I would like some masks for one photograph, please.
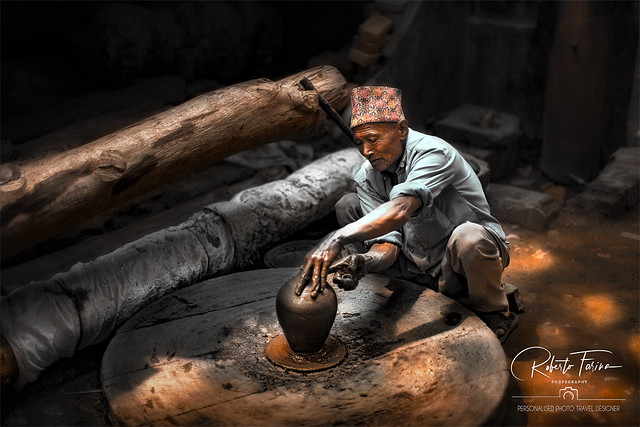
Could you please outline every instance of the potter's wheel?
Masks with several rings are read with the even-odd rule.
[[[283,368],[301,372],[314,372],[329,369],[339,364],[346,357],[347,351],[345,344],[335,336],[329,336],[323,347],[320,351],[312,353],[297,353],[291,350],[288,344],[285,335],[281,334],[269,341],[265,347],[265,354],[271,362]]]
[[[338,290],[338,313],[331,334],[344,343],[348,351],[344,361],[331,369],[309,373],[294,372],[275,365],[265,357],[264,348],[282,333],[275,315],[275,296],[280,286],[297,272],[298,267],[243,272],[206,281],[161,298],[138,313],[118,331],[105,352],[101,372],[102,385],[114,422],[130,425],[150,424],[209,425],[400,424],[404,425],[447,424],[500,424],[508,380],[507,364],[502,348],[491,332],[480,320],[454,301],[420,286],[381,275],[368,275],[354,292]],[[452,313],[460,313],[460,322],[451,322]]]

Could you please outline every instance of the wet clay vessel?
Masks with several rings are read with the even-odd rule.
[[[336,293],[328,283],[323,292],[319,292],[315,298],[311,298],[311,286],[307,285],[298,297],[294,290],[301,273],[299,273],[284,284],[280,289],[276,298],[276,314],[290,348],[297,353],[313,353],[321,351],[328,337],[337,313],[337,300]]]

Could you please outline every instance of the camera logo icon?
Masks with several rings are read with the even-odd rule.
[[[564,388],[559,390],[559,397],[560,397],[564,400],[578,400],[578,390],[574,388],[568,386]]]

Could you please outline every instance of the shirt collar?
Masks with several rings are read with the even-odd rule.
[[[407,158],[407,144],[408,146],[409,135],[407,135],[407,138],[405,142],[403,152],[399,163],[395,171],[395,174],[398,175],[405,170]],[[411,132],[410,128],[408,132]]]

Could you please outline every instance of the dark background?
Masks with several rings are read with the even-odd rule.
[[[26,125],[16,126],[16,117],[44,109],[89,92],[124,87],[137,80],[166,75],[181,75],[188,83],[204,79],[226,85],[258,77],[276,79],[306,68],[309,60],[322,52],[345,52],[375,2],[351,1],[171,2],[2,2],[2,140],[16,145],[40,135]],[[352,63],[337,54],[330,58],[350,82],[375,77],[378,82],[400,86],[405,94],[405,109],[411,125],[419,127],[429,118],[467,102],[518,115],[531,148],[542,144],[547,84],[550,73],[560,73],[550,62],[557,22],[567,28],[567,18],[559,17],[559,2],[513,1],[421,2],[396,44],[374,71],[365,75]],[[594,63],[606,63],[606,70],[595,78],[606,82],[605,118],[606,138],[601,147],[600,166],[615,148],[629,143],[628,126],[632,96],[638,36],[638,3],[633,1],[591,2],[591,20],[606,19],[605,29],[591,23],[593,38],[605,38],[606,52],[583,63],[585,76],[593,72]],[[586,46],[591,40],[574,41]],[[406,2],[405,10],[415,3]]]

